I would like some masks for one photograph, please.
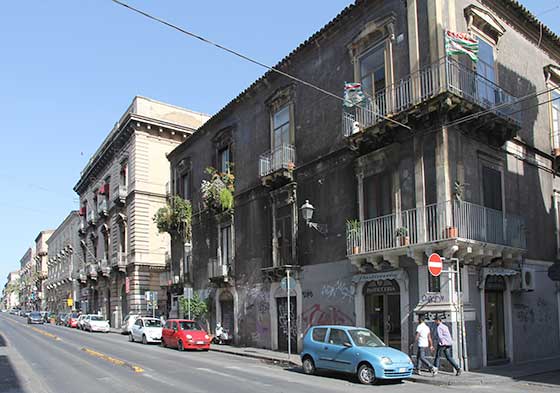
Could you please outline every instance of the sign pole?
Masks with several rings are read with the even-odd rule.
[[[457,298],[460,322],[461,342],[461,351],[463,363],[463,370],[469,372],[467,352],[466,334],[463,303],[462,300],[461,281],[460,267],[458,258],[452,258],[452,261],[456,261],[457,286],[457,292],[458,300]]]
[[[290,271],[286,269],[287,279],[287,314],[288,342],[288,360],[292,359],[291,358],[291,311],[290,284]]]

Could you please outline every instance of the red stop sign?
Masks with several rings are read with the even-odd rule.
[[[435,253],[433,253],[429,256],[428,263],[428,269],[431,275],[436,277],[440,275],[442,271],[443,266],[442,259],[439,254]]]

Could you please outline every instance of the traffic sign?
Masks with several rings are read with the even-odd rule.
[[[436,253],[432,253],[429,257],[428,262],[428,269],[431,275],[435,277],[439,276],[441,274],[443,267],[442,259],[440,255]]]
[[[72,307],[74,305],[73,298],[68,298],[67,301],[67,305],[68,307]]]

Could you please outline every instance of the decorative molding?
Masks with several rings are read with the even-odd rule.
[[[506,32],[505,28],[493,14],[484,9],[474,5],[469,5],[464,10],[464,14],[467,21],[467,32],[472,33],[473,27],[493,39],[496,44],[502,35]]]

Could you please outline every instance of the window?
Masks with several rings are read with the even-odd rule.
[[[428,292],[433,292],[431,293],[440,292],[441,290],[441,283],[440,276],[433,276],[432,274],[428,274]]]
[[[287,145],[291,144],[290,127],[290,106],[286,105],[278,110],[273,114],[272,125],[273,129],[272,138],[272,142],[273,148],[279,147],[283,145]]]
[[[190,176],[190,173],[186,173],[181,176],[181,197],[186,200],[190,200],[191,198]]]
[[[478,39],[479,45],[479,54],[478,52],[479,59],[476,66],[476,73],[484,78],[478,78],[477,86],[479,98],[488,104],[494,104],[496,100],[496,93],[494,85],[496,80],[495,75],[494,52],[493,46],[484,40],[480,38]]]
[[[222,173],[229,173],[230,169],[230,151],[229,146],[218,151],[218,171]]]
[[[342,346],[347,343],[350,343],[348,336],[344,330],[338,329],[331,329],[329,336],[329,341],[328,339],[329,344],[338,345]]]
[[[110,239],[110,231],[108,230],[106,231],[105,231],[103,235],[104,237],[103,242],[104,240],[104,257],[108,262],[109,258]]]
[[[382,44],[368,51],[359,59],[360,71],[360,80],[362,84],[362,89],[367,95],[374,96],[386,87],[385,54],[385,44]]]
[[[124,163],[122,165],[121,163],[121,168],[120,172],[119,181],[120,186],[126,187],[128,183],[127,172],[127,165],[128,164]]]
[[[220,228],[221,263],[226,265],[230,265],[231,251],[231,226],[228,226]]]
[[[126,253],[126,228],[124,223],[121,223],[119,226],[119,239],[120,249],[121,253]]]
[[[392,200],[393,196],[392,183],[392,173],[386,170],[385,172],[364,178],[364,207],[365,219],[369,219],[379,217],[390,214],[392,211]]]
[[[552,100],[550,105],[551,113],[551,121],[552,145],[553,149],[560,149],[560,91],[554,89],[551,94],[551,98]]]
[[[485,165],[482,166],[483,194],[483,203],[485,207],[492,209],[496,211],[502,211],[502,187],[501,172],[498,170]]]
[[[325,328],[314,328],[312,334],[312,339],[315,341],[320,342],[324,342],[326,335],[327,329]]]

